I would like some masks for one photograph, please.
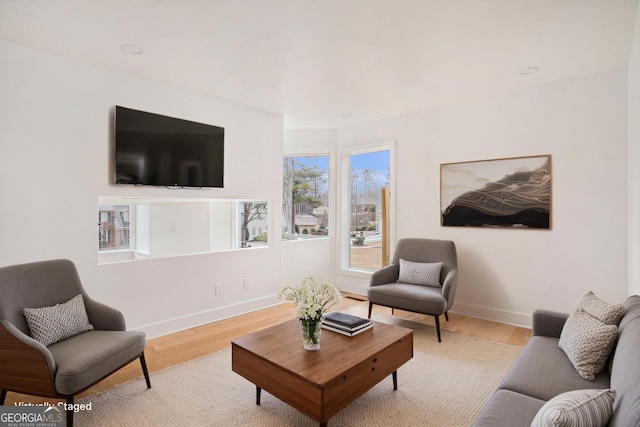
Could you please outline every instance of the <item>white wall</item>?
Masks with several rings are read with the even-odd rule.
[[[87,291],[95,298],[122,310],[130,328],[144,330],[153,336],[278,302],[275,296],[282,283],[280,264],[282,260],[280,239],[273,239],[272,247],[101,265],[97,263],[97,206],[99,197],[155,197],[247,199],[267,200],[279,207],[281,201],[282,117],[130,76],[75,62],[28,48],[0,41],[0,192],[0,266],[53,258],[69,258],[75,262]],[[225,190],[169,190],[164,188],[116,186],[112,184],[111,148],[113,108],[114,104],[225,127],[226,149]],[[223,295],[214,297],[215,283],[223,284]],[[270,226],[280,230],[280,218],[275,215]],[[250,278],[251,289],[242,289],[242,278]]]
[[[238,212],[235,208],[236,204],[232,201],[219,201],[210,203],[210,216],[211,220],[210,229],[209,243],[211,251],[225,250],[234,247],[234,234],[233,232],[234,228],[233,215]]]
[[[155,203],[150,205],[149,227],[150,233],[149,256],[154,257],[166,257],[176,255],[184,255],[205,252],[209,251],[210,227],[210,203],[204,201],[202,202],[172,203]]]
[[[618,302],[627,297],[627,74],[625,68],[595,75],[476,100],[420,113],[338,130],[338,147],[392,139],[396,141],[396,170],[395,219],[397,239],[411,236],[449,239],[456,242],[459,256],[459,289],[453,311],[518,324],[529,324],[531,311],[539,307],[569,311],[583,291],[592,290],[604,300]],[[552,154],[552,231],[528,230],[440,227],[439,196],[439,164],[444,163],[542,154]],[[366,292],[367,279],[359,279],[360,292]]]
[[[640,8],[637,9],[635,29],[629,64],[629,166],[629,202],[630,206],[629,213],[629,273],[630,277],[629,284],[629,294],[640,294]]]

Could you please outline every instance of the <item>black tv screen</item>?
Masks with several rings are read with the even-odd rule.
[[[175,187],[223,187],[224,167],[224,128],[216,126],[115,106],[115,183]]]

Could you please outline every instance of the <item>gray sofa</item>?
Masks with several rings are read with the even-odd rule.
[[[560,313],[545,310],[537,310],[533,316],[533,336],[512,366],[474,424],[475,427],[507,427],[530,426],[539,409],[550,399],[564,392],[580,389],[601,389],[612,388],[617,392],[613,405],[613,415],[607,425],[611,427],[640,427],[640,297],[636,295],[628,298],[624,304],[626,313],[619,324],[618,339],[610,358],[604,370],[592,381],[585,380],[577,372],[565,354],[558,346],[560,335],[568,314]]]

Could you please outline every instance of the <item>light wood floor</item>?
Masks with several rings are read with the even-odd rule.
[[[153,372],[226,348],[234,338],[244,335],[250,332],[268,327],[296,317],[293,302],[277,306],[196,327],[161,337],[148,340],[145,355],[153,387]],[[531,336],[531,330],[510,325],[449,313],[449,322],[441,316],[441,328],[452,332],[516,346],[524,346]],[[139,362],[135,361],[76,397],[82,398],[124,382],[140,377],[140,381],[144,382]],[[339,308],[334,309],[363,317],[367,316],[368,302],[358,296],[346,294]],[[434,316],[426,316],[395,309],[395,316],[435,327]],[[11,405],[15,402],[38,403],[45,401],[50,402],[55,400],[23,395],[9,392],[4,405]],[[391,309],[374,305],[373,314],[391,314]],[[438,344],[434,333],[434,345],[444,345],[445,342]]]

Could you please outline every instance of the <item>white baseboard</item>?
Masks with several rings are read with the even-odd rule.
[[[367,292],[369,287],[367,283],[367,285],[362,285],[353,283],[347,284],[349,283],[341,283],[339,287],[340,291],[343,292],[350,293],[358,295],[367,296]]]
[[[155,338],[216,321],[285,303],[277,298],[277,293],[263,297],[205,311],[153,324],[149,324],[135,329],[145,332],[148,339]]]
[[[277,298],[277,294],[267,296],[222,307],[153,324],[146,325],[135,329],[145,332],[148,339],[155,338],[216,321],[285,303]],[[456,302],[450,312],[527,328],[531,328],[532,320],[531,314],[527,314],[460,303]],[[367,287],[354,285],[350,286],[341,286],[341,291],[366,296]]]
[[[479,306],[478,306],[455,302],[452,308],[451,312],[477,318],[503,323],[526,328],[531,328],[532,322],[532,315],[528,314]]]
[[[512,325],[527,328],[531,328],[532,322],[532,314],[528,314],[473,305],[455,302],[451,312],[463,315]],[[368,285],[361,285],[354,283],[340,283],[340,291],[365,296],[367,295]]]

